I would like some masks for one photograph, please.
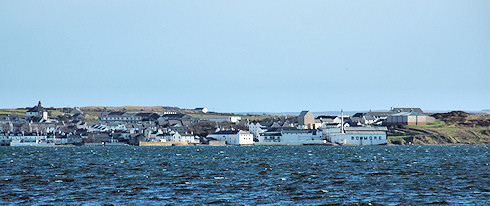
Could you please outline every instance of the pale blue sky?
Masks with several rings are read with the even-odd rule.
[[[388,109],[392,106],[403,107],[420,107],[426,110],[478,110],[490,108],[490,1],[238,1],[12,1],[2,0],[0,4],[0,73],[2,85],[0,89],[0,108],[10,108],[32,106],[42,99],[44,106],[64,107],[99,105],[115,106],[130,105],[148,106],[160,105],[190,108],[204,106],[219,112],[291,112],[307,109],[314,111]]]

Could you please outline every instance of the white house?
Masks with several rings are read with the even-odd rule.
[[[195,144],[200,143],[200,139],[199,136],[192,134],[180,134],[177,132],[176,132],[172,134],[168,134],[165,136],[165,140],[161,140],[162,142],[169,141],[182,142],[186,142],[190,144]]]
[[[213,134],[208,135],[207,137],[209,138],[213,138],[219,141],[225,141],[227,145],[228,144],[233,145],[253,145],[253,136],[250,132],[242,130],[236,131],[220,131]]]
[[[209,111],[206,107],[201,107],[199,108],[195,108],[194,110],[199,112],[206,113]]]

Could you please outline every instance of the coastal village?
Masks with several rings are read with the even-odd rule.
[[[351,115],[314,115],[309,111],[300,111],[297,116],[243,116],[232,114],[221,114],[212,112],[205,108],[197,108],[185,113],[178,109],[155,112],[111,111],[105,109],[97,113],[87,112],[78,107],[60,110],[44,108],[40,100],[37,105],[26,109],[24,114],[0,114],[0,146],[66,146],[70,145],[87,146],[121,146],[125,145],[144,146],[174,146],[197,145],[222,146],[227,145],[383,145],[388,143],[387,138],[388,128],[406,125],[427,125],[437,120],[433,117],[428,115],[421,108],[391,108],[385,111],[373,111],[358,113]]]

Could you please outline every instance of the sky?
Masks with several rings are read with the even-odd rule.
[[[83,0],[53,1],[5,1],[0,1],[0,108],[31,107],[41,100],[46,107],[105,106],[174,106],[184,108],[206,107],[216,112],[274,112],[358,110],[386,110],[392,107],[419,107],[425,110],[456,110],[477,111],[490,108],[490,11],[490,1],[295,1],[130,1],[126,0],[88,1]]]

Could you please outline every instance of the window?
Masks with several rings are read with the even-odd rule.
[[[353,137],[352,135],[351,140],[354,140],[354,136]]]

